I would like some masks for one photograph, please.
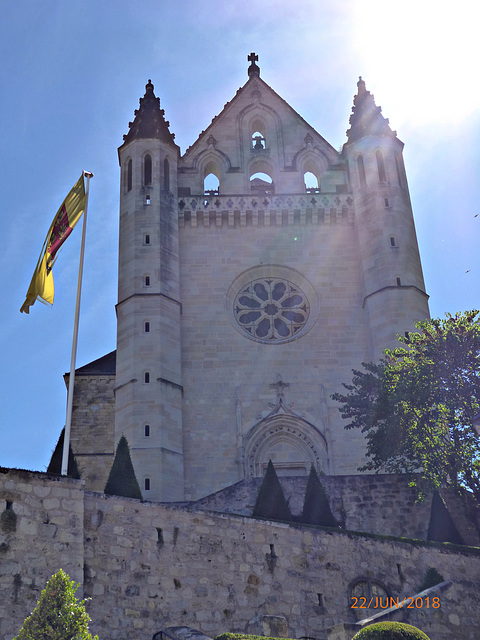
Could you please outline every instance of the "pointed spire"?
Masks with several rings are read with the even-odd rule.
[[[129,132],[123,138],[125,143],[141,138],[156,138],[168,143],[174,144],[174,134],[170,133],[169,128],[169,122],[164,120],[164,110],[160,108],[160,99],[154,95],[154,86],[149,78],[145,88],[146,89],[144,97],[139,100],[140,107],[134,113],[135,117],[134,121],[129,123]]]
[[[396,137],[396,132],[391,130],[388,119],[384,118],[381,112],[381,108],[375,105],[374,97],[366,88],[365,82],[360,75],[357,85],[357,94],[354,98],[354,103],[352,109],[352,114],[349,119],[350,127],[347,131],[348,142],[354,142],[365,136],[372,135],[376,135]]]
[[[256,63],[258,60],[258,55],[253,52],[247,56],[247,60],[251,63],[248,69],[248,75],[249,77],[256,76],[260,76],[260,69],[258,65]]]

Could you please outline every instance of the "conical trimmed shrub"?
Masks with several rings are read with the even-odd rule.
[[[135,473],[131,459],[128,443],[124,435],[119,441],[111,470],[104,491],[106,494],[138,499],[142,499],[142,495],[136,478]]]
[[[65,432],[65,428],[63,428],[47,468],[47,473],[61,475],[61,471],[63,451]],[[76,479],[80,479],[81,476],[71,447],[69,444],[69,451],[67,472],[67,476]]]
[[[328,498],[313,465],[312,464],[307,483],[301,522],[305,523],[330,527],[338,527],[338,524],[331,510]]]
[[[78,587],[61,568],[57,573],[50,578],[41,594],[36,607],[24,622],[19,634],[12,640],[98,640],[98,636],[92,637],[88,629],[90,618],[85,609],[85,601],[76,599],[75,594]]]
[[[273,520],[292,521],[292,517],[289,506],[280,483],[273,464],[271,460],[269,460],[265,475],[259,491],[253,512],[253,516]]]
[[[435,490],[432,499],[430,519],[427,535],[427,540],[441,542],[448,542],[463,545],[464,543],[461,536],[458,531],[444,501],[437,490]]]

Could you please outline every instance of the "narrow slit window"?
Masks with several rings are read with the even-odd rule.
[[[150,374],[149,372],[145,372],[144,375],[144,382],[145,384],[149,384],[150,382]]]
[[[381,151],[377,149],[376,154],[378,177],[380,182],[386,182],[386,176],[385,165],[383,155]]]
[[[396,277],[396,285],[400,287],[401,285],[401,279],[400,277]]]
[[[146,287],[149,287],[151,284],[151,280],[149,275],[146,275],[144,278],[144,283]]]
[[[169,163],[168,159],[164,159],[164,189],[168,191],[170,190],[170,174]]]
[[[144,487],[146,491],[149,491],[150,489],[150,478],[145,478],[144,483]]]
[[[390,203],[388,198],[384,198],[384,204],[385,208],[389,208],[390,207]]]
[[[127,192],[128,192],[132,190],[133,182],[133,166],[132,159],[129,159],[127,166]]]
[[[146,437],[150,437],[150,426],[151,425],[147,424],[145,425],[144,426],[144,436]]]
[[[151,204],[151,202],[150,195],[146,195],[145,198],[145,205],[147,206]]]
[[[145,186],[153,184],[152,183],[152,160],[151,155],[147,154],[144,159],[144,184]]]
[[[146,233],[144,237],[144,244],[146,245],[150,245],[151,243],[151,238],[150,234]]]
[[[363,156],[359,155],[357,159],[357,166],[360,183],[362,187],[366,186],[367,182],[366,181],[366,176],[364,163]]]
[[[145,333],[149,333],[150,331],[150,323],[149,321],[145,321],[144,324],[144,331]]]
[[[392,247],[396,247],[396,244],[395,239],[392,235],[390,238],[390,246]]]

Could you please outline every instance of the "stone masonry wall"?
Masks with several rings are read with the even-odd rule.
[[[363,474],[352,476],[321,476],[320,480],[329,499],[333,514],[346,530],[426,540],[430,518],[432,495],[428,494],[422,502],[416,502],[417,495],[416,490],[408,486],[408,477],[390,474]],[[251,517],[262,479],[252,478],[237,483],[229,488],[217,492],[194,503],[194,508],[225,513],[235,513]],[[479,534],[469,516],[464,503],[455,492],[442,489],[441,494],[446,503],[465,544],[473,546],[480,546]],[[307,481],[306,477],[280,477],[279,479],[293,516],[298,516],[302,513]]]
[[[433,640],[468,639],[479,624],[476,596],[480,582],[480,558],[470,553],[457,553],[411,543],[370,538],[346,533],[332,533],[316,528],[260,521],[245,517],[202,512],[187,512],[181,508],[86,493],[86,575],[85,592],[93,597],[90,610],[95,622],[91,627],[103,637],[115,639],[148,638],[159,629],[177,625],[194,627],[212,637],[224,631],[260,632],[263,615],[285,615],[291,637],[307,636],[325,640],[326,630],[341,621],[353,622],[367,612],[351,609],[350,588],[359,578],[374,580],[385,586],[390,596],[401,598],[417,593],[428,567],[435,567],[453,586],[441,594],[441,607],[408,612]]]
[[[14,530],[5,530],[0,521],[0,640],[9,640],[19,629],[24,619],[33,609],[41,591],[52,574],[62,568],[78,583],[83,583],[84,539],[83,533],[84,505],[83,481],[62,478],[41,473],[0,468],[0,514],[7,508],[16,515],[16,525]]]
[[[373,581],[383,586],[391,597],[400,598],[417,594],[427,569],[434,566],[452,585],[440,594],[439,608],[425,607],[409,610],[407,620],[423,629],[434,640],[471,640],[477,633],[480,621],[476,599],[480,582],[480,556],[472,549],[457,550],[344,532],[332,532],[317,528],[264,521],[242,516],[201,511],[83,491],[82,482],[30,472],[3,470],[0,474],[0,497],[17,515],[16,532],[0,534],[0,640],[11,640],[35,602],[48,577],[62,566],[76,581],[81,581],[84,565],[84,593],[93,599],[87,606],[92,619],[91,630],[103,640],[149,640],[155,632],[170,626],[190,626],[212,637],[224,631],[262,632],[263,616],[286,616],[290,637],[307,636],[326,640],[328,628],[375,614],[379,609],[352,609],[351,589],[356,580]]]

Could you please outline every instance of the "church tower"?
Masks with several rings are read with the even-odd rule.
[[[178,217],[176,204],[177,170],[179,151],[154,91],[154,87],[149,79],[143,98],[121,146],[118,150],[121,174],[119,244],[115,410],[115,444],[124,434],[128,441],[139,484],[152,500],[183,500],[182,389],[181,370]]]
[[[306,476],[313,464],[319,474],[354,475],[365,462],[365,440],[360,430],[346,430],[336,402],[331,398],[364,362],[375,360],[429,314],[403,159],[403,146],[360,78],[345,145],[340,153],[262,79],[257,55],[251,53],[247,81],[181,156],[150,81],[119,152],[121,173],[117,353],[108,355],[79,370],[77,421],[72,428],[72,446],[84,465],[87,488],[104,489],[114,445],[125,434],[144,499],[155,501],[195,500],[245,479],[262,476],[271,459],[279,475]]]
[[[375,105],[374,97],[366,88],[365,83],[360,76],[347,134],[348,140],[343,149],[348,165],[352,191],[355,205],[355,225],[363,277],[363,305],[369,329],[370,360],[378,360],[386,347],[398,346],[395,335],[413,327],[414,323],[429,316],[428,305],[417,242],[412,211],[402,153],[404,146],[381,113],[381,108]]]

